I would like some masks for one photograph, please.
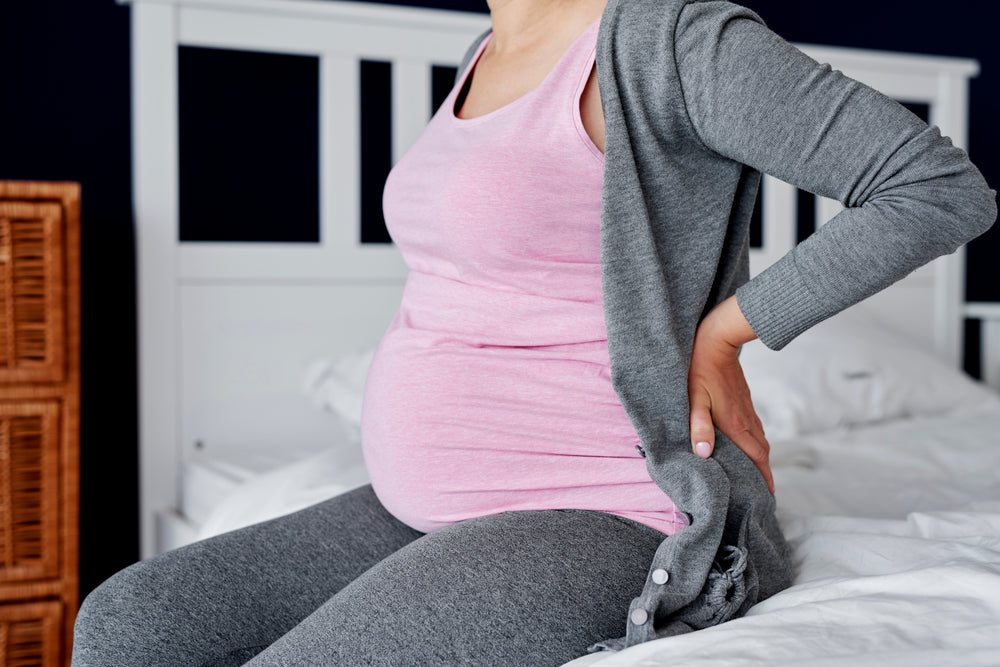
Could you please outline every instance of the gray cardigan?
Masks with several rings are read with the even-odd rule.
[[[996,217],[995,195],[962,151],[891,99],[809,58],[767,29],[754,12],[717,0],[609,0],[598,35],[597,68],[606,129],[602,217],[603,288],[613,384],[639,435],[651,477],[690,518],[690,526],[663,541],[653,559],[644,589],[631,603],[624,636],[591,647],[615,649],[724,622],[791,584],[794,575],[789,552],[776,520],[774,499],[753,463],[719,431],[713,456],[704,460],[691,453],[687,377],[695,329],[707,310],[733,294],[758,338],[777,350],[809,327],[884,288],[935,257],[952,251],[989,228]],[[759,276],[748,281],[748,227],[762,172],[843,203],[847,208]]]

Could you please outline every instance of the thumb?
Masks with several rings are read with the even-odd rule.
[[[693,451],[702,458],[708,458],[713,451],[715,431],[710,409],[711,401],[707,392],[703,390],[693,392],[690,398],[690,428]]]

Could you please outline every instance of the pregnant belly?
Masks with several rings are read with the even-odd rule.
[[[611,386],[605,342],[530,348],[472,346],[434,333],[393,327],[382,341],[366,383],[362,427],[365,456],[377,495],[392,514],[417,529],[427,532],[461,520],[508,510],[590,508],[618,514],[675,512],[672,502],[653,484],[635,447],[639,440]]]

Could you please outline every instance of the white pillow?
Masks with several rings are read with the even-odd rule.
[[[320,359],[310,364],[306,371],[304,382],[303,391],[313,404],[338,416],[348,431],[348,436],[356,442],[360,442],[360,429],[363,393],[366,379],[375,352],[373,348],[353,352],[334,358]]]
[[[777,353],[756,340],[744,346],[740,360],[749,384],[755,408],[763,423],[770,441],[829,429],[913,416],[971,416],[1000,410],[1000,396],[957,369],[880,325],[851,312],[843,312],[805,332]]]
[[[232,491],[215,506],[200,526],[197,539],[203,539],[302,509],[367,483],[369,478],[359,449],[338,451],[327,449],[297,461],[270,470],[234,487]]]

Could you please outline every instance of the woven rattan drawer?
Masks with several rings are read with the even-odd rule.
[[[7,667],[52,667],[63,664],[62,654],[62,604],[55,601],[44,601],[18,604],[0,605],[0,665]]]
[[[54,666],[67,664],[71,652],[72,628],[78,604],[78,535],[79,361],[79,221],[80,189],[78,184],[0,180],[0,667]]]
[[[65,315],[63,288],[63,228],[65,221],[65,211],[58,201],[0,200],[0,383],[31,382],[60,382],[64,376],[63,324]]]
[[[59,576],[59,466],[60,462],[59,445],[59,403],[55,401],[0,402],[0,583],[43,580]]]

